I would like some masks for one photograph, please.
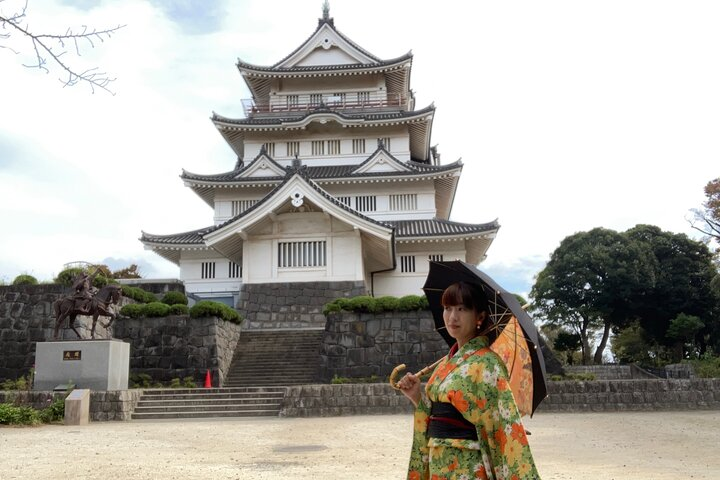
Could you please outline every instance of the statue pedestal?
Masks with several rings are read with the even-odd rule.
[[[79,389],[87,389],[96,391],[117,390],[123,390],[128,389],[130,344],[118,340],[75,340],[73,341],[61,341],[39,342],[36,345],[34,390],[49,391],[54,389],[57,385],[72,383]]]

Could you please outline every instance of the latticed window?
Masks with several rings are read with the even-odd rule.
[[[325,155],[325,142],[321,140],[316,140],[318,141],[312,141],[311,146],[311,154],[314,155]]]
[[[376,211],[376,196],[356,196],[355,199],[355,209],[360,212]]]
[[[283,268],[312,267],[319,267],[326,266],[326,241],[301,241],[299,242],[282,242],[278,243],[278,267]]]
[[[228,265],[228,278],[241,278],[242,276],[242,266],[234,262],[229,262]]]
[[[415,262],[415,256],[400,256],[401,272],[405,273],[414,272],[416,271]]]
[[[328,143],[328,155],[339,155],[340,153],[341,141],[339,140],[330,140],[326,143]]]
[[[387,151],[390,151],[391,149],[391,137],[382,137],[378,139],[379,143],[382,143]]]
[[[364,103],[369,102],[370,98],[370,92],[358,92],[357,95],[357,99],[358,103]]]
[[[265,150],[270,157],[274,157],[275,155],[275,144],[274,142],[271,142],[263,144],[263,146]]]
[[[237,200],[231,202],[231,214],[233,217],[248,209],[258,202],[258,200]]]
[[[346,98],[346,93],[334,93],[327,101],[335,106],[340,106],[345,104]]]
[[[299,96],[297,95],[287,95],[286,100],[288,109],[289,108],[295,108],[298,106],[299,102]]]
[[[342,203],[349,207],[351,206],[351,197],[349,196],[339,196],[341,197],[336,197],[337,200]]]
[[[323,98],[322,94],[311,94],[310,97],[310,105],[312,106],[316,106],[320,105],[323,99]]]
[[[428,256],[428,260],[431,261],[438,262],[442,262],[444,257],[443,254],[432,254]]]
[[[216,262],[202,262],[201,267],[201,278],[206,279],[215,278],[215,268]]]
[[[412,211],[417,210],[417,194],[394,194],[389,196],[389,210],[394,211]]]
[[[300,142],[298,141],[293,141],[289,142],[286,142],[286,156],[289,157],[294,157],[300,153]]]
[[[365,139],[353,139],[352,142],[353,153],[356,154],[361,154],[366,152],[366,148]]]

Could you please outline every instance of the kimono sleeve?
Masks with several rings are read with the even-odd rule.
[[[428,421],[430,414],[430,408],[429,401],[423,396],[415,410],[414,415],[413,439],[411,452],[407,480],[425,480],[429,478],[429,464],[427,430]]]
[[[483,355],[482,361],[476,363],[470,370],[470,381],[463,416],[476,425],[479,442],[485,446],[488,458],[483,458],[483,463],[494,470],[495,477],[503,479],[536,480],[540,478],[535,466],[524,428],[509,385],[507,370],[501,360],[493,354]]]

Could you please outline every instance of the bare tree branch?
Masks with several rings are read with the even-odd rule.
[[[27,6],[27,1],[21,11],[5,16],[0,12],[0,39],[9,39],[14,33],[23,35],[31,44],[35,59],[29,64],[22,64],[28,68],[36,68],[50,74],[48,66],[48,60],[56,64],[63,70],[65,79],[59,78],[60,82],[65,86],[73,86],[79,83],[86,82],[94,94],[96,87],[115,95],[107,86],[116,79],[109,77],[107,73],[94,68],[78,70],[73,67],[63,58],[68,52],[69,48],[73,47],[77,56],[81,56],[81,44],[86,44],[95,49],[96,42],[103,42],[126,25],[119,25],[113,28],[99,30],[91,29],[84,25],[78,30],[68,28],[64,34],[33,33],[28,25],[26,16]],[[8,46],[0,44],[0,48],[5,48],[16,54],[20,52]]]

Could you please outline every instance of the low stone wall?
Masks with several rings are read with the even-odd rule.
[[[92,421],[129,421],[143,390],[134,390],[106,391],[90,391],[90,410],[89,414]],[[65,392],[37,391],[0,391],[0,403],[8,403],[16,405],[27,405],[39,410],[43,409],[51,404],[55,398],[65,398]]]
[[[551,412],[625,411],[683,410],[706,409],[720,409],[720,378],[714,379],[689,379],[685,380],[673,379],[615,380],[602,380],[578,382],[570,381],[548,382],[548,397],[541,404],[538,411]]]
[[[537,412],[586,412],[720,409],[720,379],[694,379],[690,380],[627,380],[579,382],[569,381],[548,383],[549,395],[540,406]],[[386,384],[346,384],[342,385],[311,385],[288,387],[280,415],[288,417],[337,416],[367,414],[411,413],[413,409],[411,403],[402,394]]]
[[[250,329],[278,329],[321,328],[325,326],[326,319],[322,312],[324,305],[338,298],[366,295],[367,292],[363,282],[353,282],[345,281],[339,282],[277,283],[259,284],[242,284],[238,308],[244,317],[243,328]]]
[[[412,312],[388,312],[376,314],[365,314],[345,312],[328,314],[325,334],[321,350],[320,380],[329,382],[334,376],[354,378],[376,375],[381,378],[387,377],[398,364],[406,364],[407,370],[415,372],[441,358],[448,350],[447,344],[435,330],[431,311],[414,311]]]
[[[317,417],[368,414],[384,414],[411,413],[413,409],[412,405],[406,397],[388,385],[389,384],[371,384],[315,385],[294,386],[288,387],[286,393],[280,413],[281,417]]]
[[[136,406],[142,394],[142,390],[134,389],[129,390],[109,391],[96,391],[91,392],[90,401],[90,419],[93,421],[129,421]]]
[[[566,373],[577,374],[590,374],[594,375],[596,380],[625,380],[633,378],[633,373],[630,365],[575,365],[564,367]]]
[[[213,385],[220,385],[226,375],[240,335],[240,326],[214,317],[196,319],[186,315],[155,318],[123,319],[116,321],[114,332],[116,338],[130,343],[130,374],[146,374],[158,381],[164,381],[191,376],[200,386],[204,380],[207,370],[211,371]]]

